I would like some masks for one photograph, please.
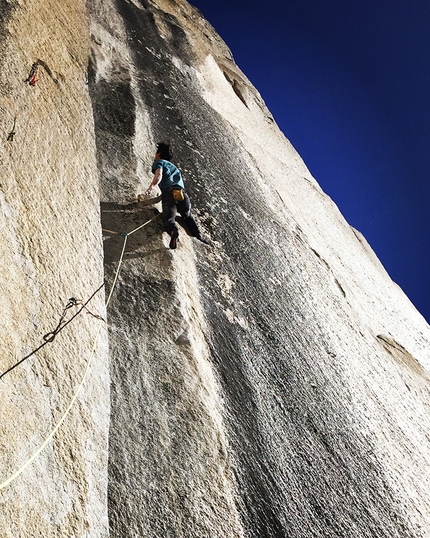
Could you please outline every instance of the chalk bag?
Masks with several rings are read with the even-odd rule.
[[[175,201],[183,201],[184,199],[184,194],[182,189],[177,189],[173,190],[173,197]]]

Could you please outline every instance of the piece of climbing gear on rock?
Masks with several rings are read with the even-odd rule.
[[[43,60],[39,59],[37,61],[38,66],[43,67],[45,71],[55,84],[58,84],[58,79],[54,74],[47,64]]]
[[[56,335],[76,318],[84,309],[88,310],[87,305],[104,286],[104,282],[90,297],[85,303],[79,302],[74,298],[70,299],[63,311],[61,318],[55,329],[43,337],[44,342],[34,349],[24,357],[5,371],[0,374],[0,380],[21,364],[34,355],[49,343],[53,342]],[[64,321],[67,310],[74,306],[75,304],[82,307],[68,320]],[[101,317],[90,313],[95,317],[104,321]]]
[[[16,118],[15,116],[12,130],[9,134],[7,138],[7,141],[13,141],[16,134]]]
[[[67,311],[68,310],[74,306],[78,304],[74,298],[70,298],[63,311],[59,321],[56,328],[52,331],[44,335],[43,338],[46,342],[53,342],[56,336],[61,330],[64,327],[65,323],[64,321]]]
[[[87,307],[87,303],[83,303],[82,300],[71,297],[68,301],[63,311],[58,324],[56,328],[52,331],[44,335],[43,338],[46,342],[53,342],[56,336],[71,320],[65,322],[66,313],[70,309],[75,306],[81,306],[81,308],[78,313],[79,313],[83,310],[85,310],[93,317],[102,321],[106,321],[102,317],[97,314],[92,313]],[[75,317],[74,315],[72,319]]]
[[[54,74],[47,64],[43,60],[39,59],[32,65],[28,78],[24,81],[27,83],[28,82],[30,86],[35,86],[39,79],[40,71],[42,67],[55,84],[58,84],[59,82],[58,78]]]
[[[104,322],[105,322],[104,318],[98,314],[96,314],[90,311],[86,304],[82,302],[82,300],[74,298],[72,298],[68,300],[73,303],[74,306],[82,306],[82,310],[83,308],[87,313],[88,314],[95,318]]]
[[[117,235],[123,235],[120,232],[114,231],[108,229],[104,229],[103,227],[102,231],[110,234]]]
[[[37,62],[33,63],[28,77],[25,82],[28,82],[30,86],[35,86],[38,80],[39,80],[40,64],[38,60]]]

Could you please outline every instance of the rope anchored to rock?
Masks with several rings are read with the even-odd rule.
[[[84,309],[90,314],[94,317],[103,321],[105,320],[101,316],[94,314],[90,311],[88,309],[86,305],[89,301],[82,303],[82,301],[72,297],[66,305],[60,318],[60,320],[57,326],[53,331],[48,333],[43,336],[43,339],[47,342],[53,342],[57,334]],[[65,322],[64,321],[67,311],[68,310],[75,306],[80,306],[78,305],[82,305],[82,307],[69,321]],[[97,290],[99,291],[103,285]]]
[[[102,326],[100,324],[81,380],[69,404],[56,424],[39,447],[25,463],[20,467],[8,478],[0,483],[0,491],[6,487],[20,475],[37,457],[44,449],[57,432],[66,418],[73,406],[85,381],[96,350]],[[5,375],[39,350],[44,346],[53,341],[58,333],[74,319],[84,309],[97,319],[104,321],[101,317],[90,312],[86,307],[92,298],[103,288],[104,284],[102,284],[85,303],[73,298],[70,298],[64,309],[57,327],[51,332],[44,336],[48,338],[43,344],[12,367],[1,375],[0,379]],[[160,215],[157,215],[152,218],[130,232],[121,234],[124,238],[124,241],[116,272],[114,278],[109,295],[104,306],[107,308],[110,302],[117,283],[125,252],[128,237],[144,227]],[[67,321],[64,321],[67,310],[78,305],[82,306],[78,312]]]
[[[25,361],[34,355],[49,343],[53,342],[57,334],[65,328],[69,324],[85,309],[95,317],[104,321],[101,317],[93,314],[87,309],[87,305],[93,298],[104,286],[103,283],[90,297],[85,303],[78,301],[74,298],[70,299],[64,309],[57,327],[52,331],[43,336],[44,342],[0,375],[0,380],[9,373]],[[74,306],[79,306],[80,304],[81,308],[68,320],[64,322],[67,311]]]

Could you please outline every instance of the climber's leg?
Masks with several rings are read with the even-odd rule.
[[[178,233],[178,229],[175,221],[177,212],[177,204],[173,197],[172,192],[163,192],[162,197],[162,213],[165,231],[170,235],[171,235],[172,230],[176,230]]]
[[[191,213],[191,205],[189,197],[184,190],[184,200],[177,203],[177,208],[184,221],[184,223],[189,231],[190,235],[194,237],[200,237],[200,232],[196,222],[193,217]]]

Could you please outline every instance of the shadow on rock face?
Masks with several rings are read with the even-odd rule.
[[[138,252],[143,245],[148,243],[156,236],[162,237],[162,224],[160,212],[154,208],[139,208],[139,202],[127,204],[119,204],[107,202],[101,204],[101,221],[104,238],[104,251],[105,263],[109,264],[117,262],[120,258],[126,236],[127,236],[127,243],[125,248],[124,257],[126,259],[137,257],[144,257],[147,253],[147,249],[143,252]],[[134,233],[134,230],[145,223],[149,223]]]

